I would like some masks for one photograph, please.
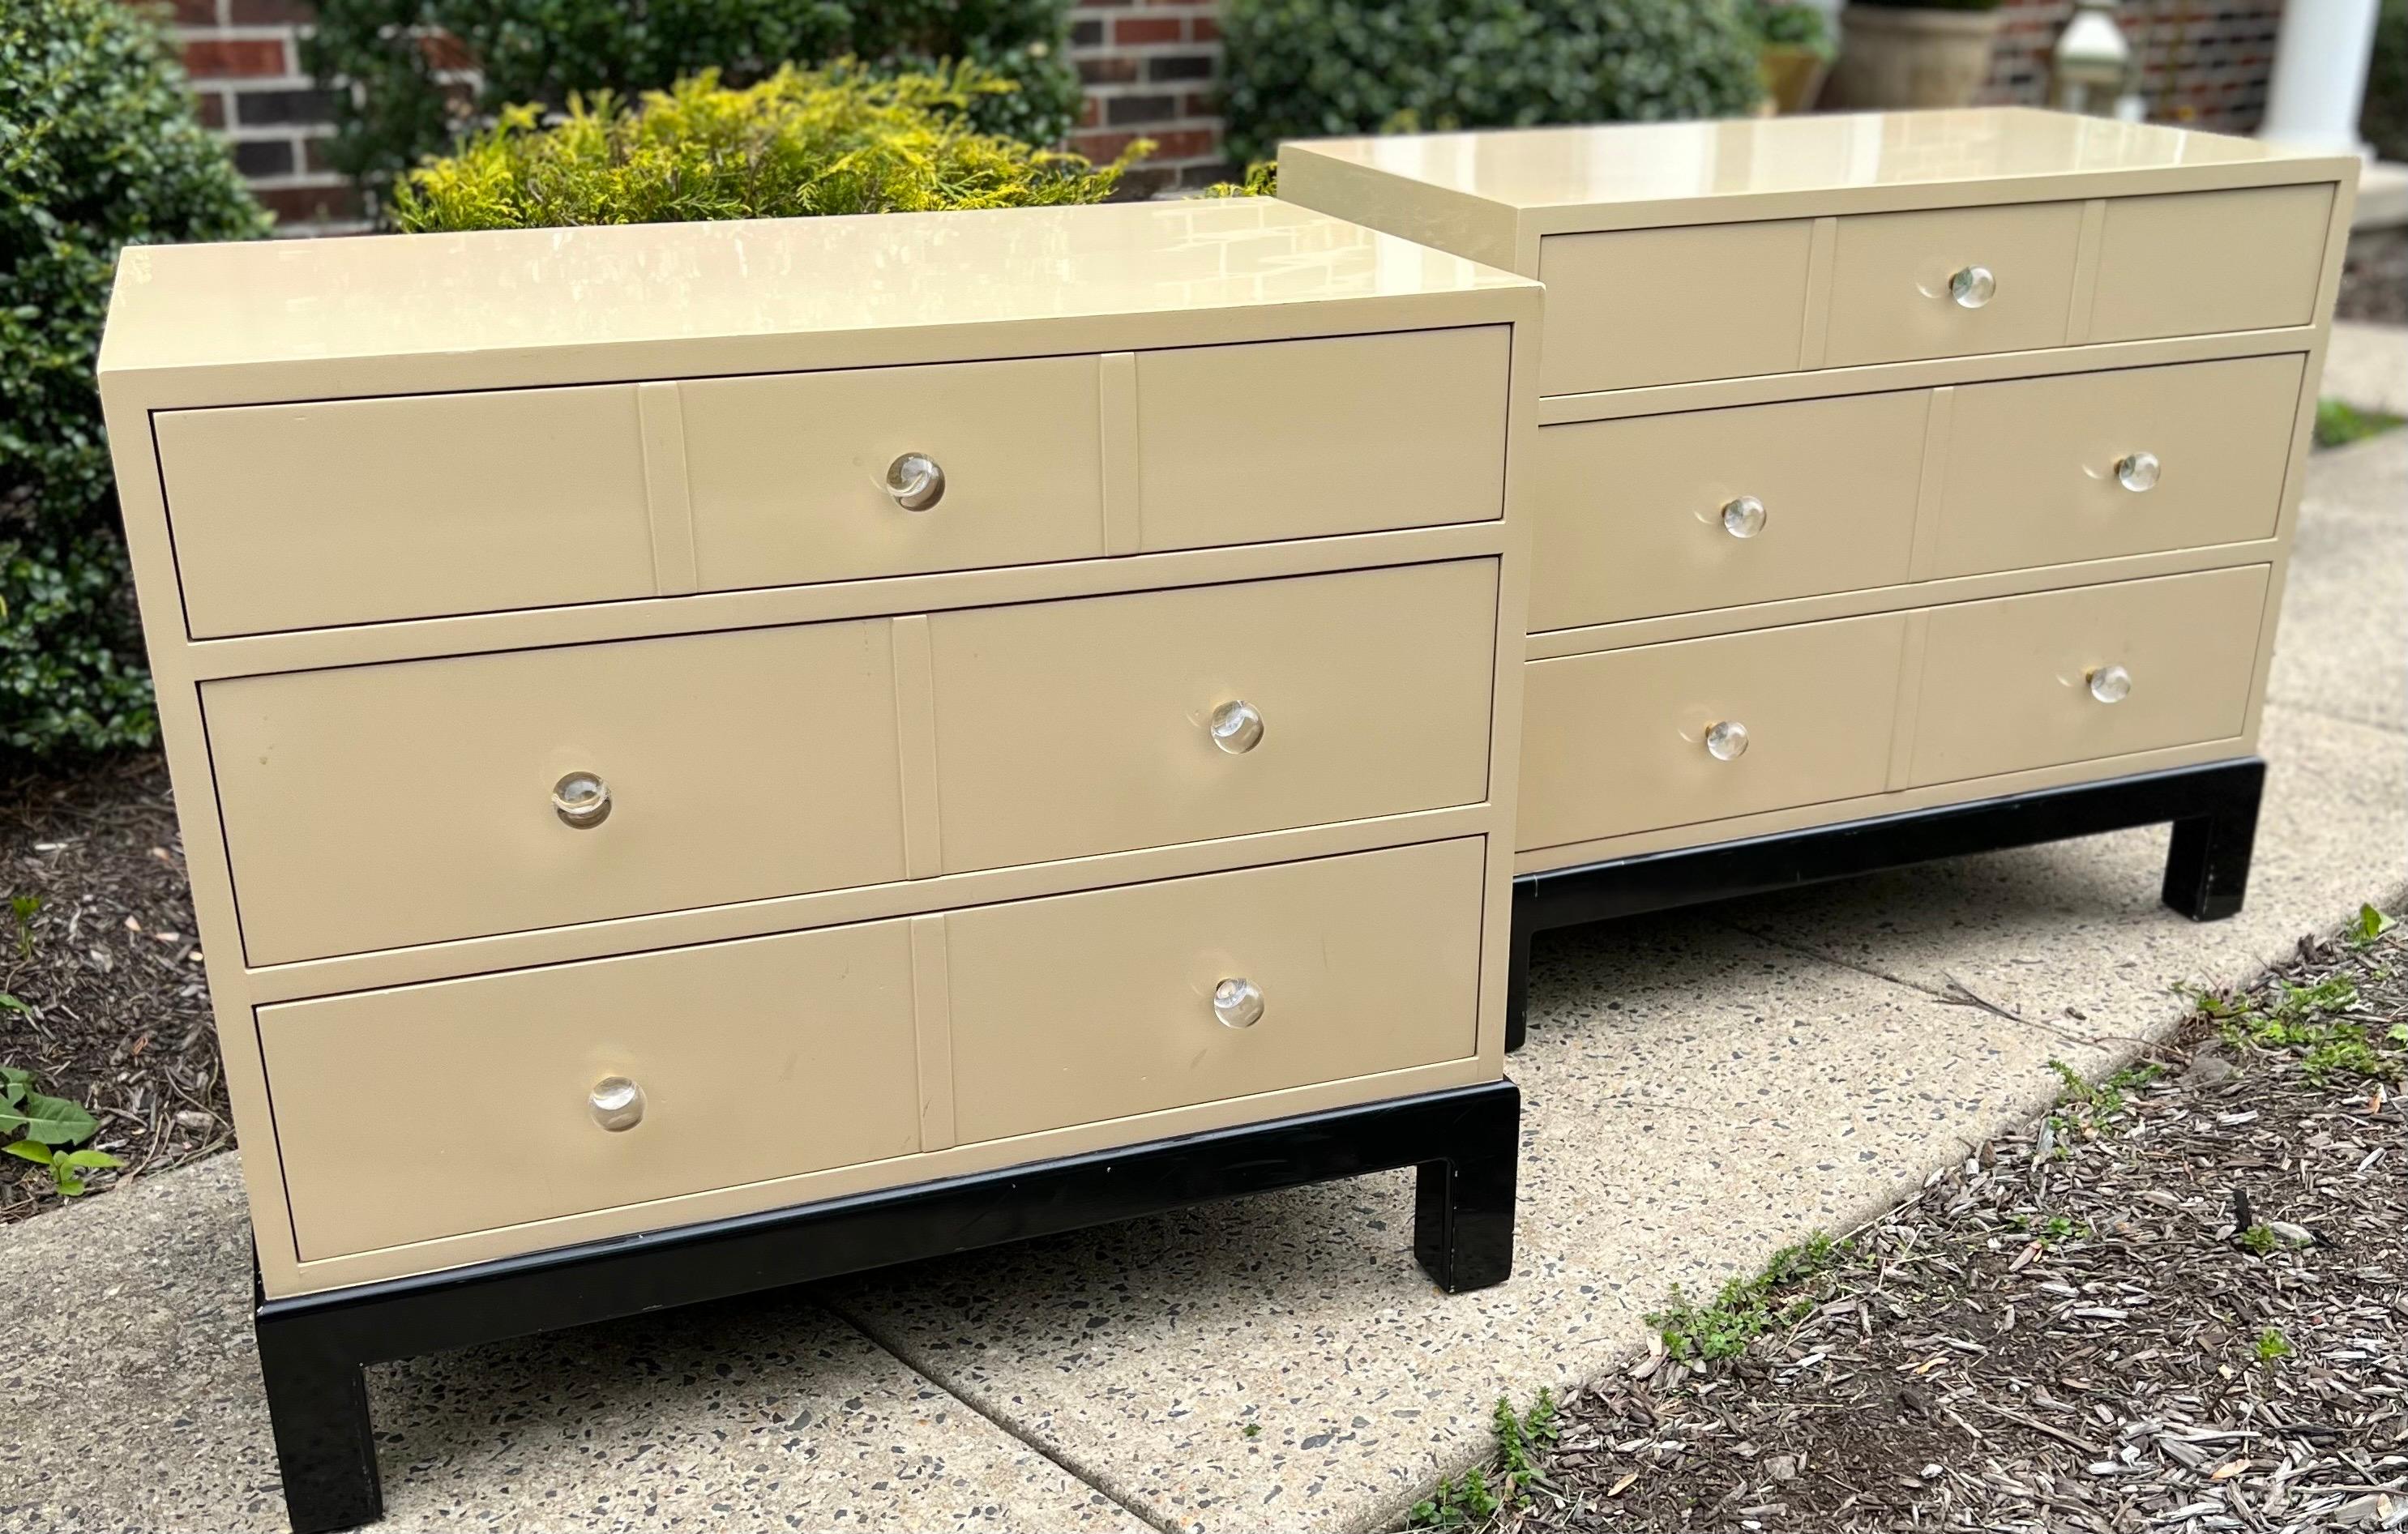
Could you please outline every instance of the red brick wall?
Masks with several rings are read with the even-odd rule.
[[[1223,56],[1216,0],[1079,0],[1072,13],[1072,56],[1087,87],[1087,98],[1070,147],[1098,161],[1113,158],[1136,136],[1154,140],[1157,150],[1126,184],[1140,193],[1199,186],[1226,178],[1230,169],[1223,144],[1223,123],[1214,104]]]
[[[321,154],[331,114],[326,96],[299,67],[297,37],[314,12],[307,0],[171,0],[172,24],[205,121],[230,139],[236,163],[257,195],[286,224],[332,229],[356,225],[358,201],[345,179],[325,168]]]
[[[2242,134],[2255,132],[2262,114],[2283,0],[2125,0],[2118,9],[2118,22],[2142,60],[2141,88],[2154,121]],[[2048,95],[2048,56],[2071,8],[2071,0],[2006,0],[2006,17],[1985,100],[2044,105]]]

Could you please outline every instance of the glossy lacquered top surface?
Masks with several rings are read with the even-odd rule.
[[[918,328],[1308,304],[1529,287],[1528,280],[1285,203],[1251,198],[1039,208],[130,248],[122,255],[100,362],[102,372],[429,354],[501,353],[554,348]]]
[[[2016,108],[1994,108],[1508,130],[1308,141],[1316,153],[1516,208],[1808,193],[1841,193],[1893,187],[2255,164],[2300,157],[2247,138]]]

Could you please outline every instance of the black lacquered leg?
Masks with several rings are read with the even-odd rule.
[[[1505,1051],[1509,1054],[1519,1051],[1525,1044],[1527,977],[1535,922],[1535,889],[1530,884],[1516,882],[1512,905],[1511,951],[1506,1010]]]
[[[2214,921],[2235,915],[2243,906],[2249,874],[2262,781],[2210,815],[2174,820],[2161,896],[2165,905],[2195,921]]]
[[[1446,1292],[1459,1293],[1501,1283],[1511,1275],[1519,1140],[1519,1097],[1516,1091],[1478,1112],[1467,1112],[1458,1123],[1446,1158],[1418,1165],[1414,1240],[1416,1259]]]
[[[322,1330],[300,1321],[262,1321],[256,1328],[265,1389],[290,1521],[294,1534],[327,1534],[374,1522],[381,1515],[381,1498],[362,1365],[330,1347]]]

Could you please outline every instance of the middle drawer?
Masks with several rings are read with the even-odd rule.
[[[263,965],[1106,853],[1480,802],[1486,796],[1497,595],[1496,560],[1472,560],[873,620],[645,639],[208,681],[201,691],[248,957]],[[905,783],[934,785],[907,813],[942,856],[907,855]]]

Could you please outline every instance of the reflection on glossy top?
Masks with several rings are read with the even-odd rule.
[[[2255,162],[2286,157],[2286,151],[2250,139],[2026,108],[2005,108],[1551,128],[1313,141],[1316,152],[1517,208],[1798,193]]]
[[[123,253],[100,362],[104,370],[886,329],[1367,298],[1528,285],[1524,280],[1291,205],[1257,198],[1061,208],[135,248]]]

